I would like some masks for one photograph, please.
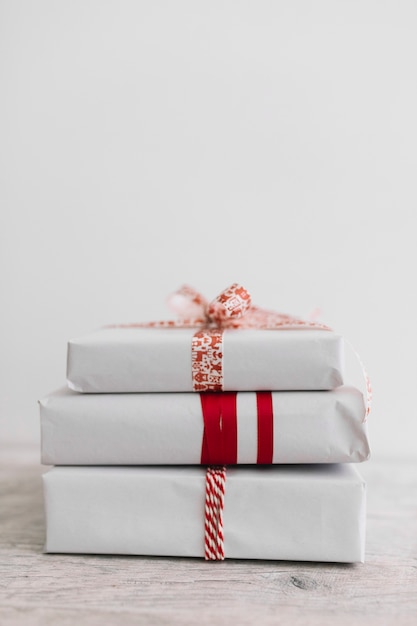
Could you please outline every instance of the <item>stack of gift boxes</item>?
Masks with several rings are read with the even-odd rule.
[[[212,560],[228,558],[363,562],[365,542],[365,484],[355,466],[369,457],[366,423],[367,400],[358,388],[344,384],[344,338],[324,326],[254,308],[245,289],[234,284],[210,304],[189,288],[182,289],[172,301],[183,318],[172,322],[106,327],[68,343],[67,386],[40,401],[42,464],[54,466],[43,475],[46,517],[46,552],[201,557]]]

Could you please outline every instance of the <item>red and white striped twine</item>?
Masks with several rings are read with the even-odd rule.
[[[206,473],[206,489],[205,512],[205,560],[224,560],[225,556],[224,551],[223,516],[226,475],[226,467],[208,467]]]

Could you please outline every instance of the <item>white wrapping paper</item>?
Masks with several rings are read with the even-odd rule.
[[[64,388],[40,400],[42,463],[49,465],[117,465],[177,464],[200,464],[204,424],[199,393],[137,394],[80,394]],[[353,387],[341,387],[332,391],[272,392],[274,419],[274,448],[273,463],[316,463],[361,462],[368,458],[369,452],[363,395]],[[240,391],[237,395],[237,419],[238,463],[246,464],[257,463],[257,422],[256,393]]]
[[[204,555],[205,469],[196,467],[57,467],[43,475],[47,527],[46,552],[200,557]],[[224,517],[225,557],[232,558],[348,562],[363,562],[365,538],[365,484],[354,465],[316,465],[312,466],[270,466],[259,468],[236,467],[227,469]]]
[[[104,328],[83,337],[71,340],[68,345],[67,376],[68,384],[71,389],[81,392],[184,392],[193,391],[191,371],[191,344],[195,329],[139,328]],[[342,337],[331,331],[313,330],[239,330],[224,330],[223,351],[224,391],[266,390],[296,390],[331,389],[343,384],[343,368],[344,358]]]

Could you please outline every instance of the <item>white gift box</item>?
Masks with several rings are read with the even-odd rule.
[[[200,464],[204,425],[200,393],[80,394],[64,388],[40,400],[42,464],[51,465],[101,465]],[[272,392],[273,416],[273,463],[318,463],[361,462],[368,458],[369,452],[363,395],[354,387],[341,387],[332,391]],[[236,396],[237,420],[237,464],[257,463],[257,395],[253,392],[238,392]]]
[[[196,329],[178,328],[140,328],[116,327],[101,329],[82,337],[71,340],[68,345],[67,374],[68,385],[71,389],[81,392],[193,392],[191,343]],[[344,354],[342,337],[332,331],[303,329],[291,330],[269,330],[236,329],[223,331],[223,371],[225,391],[278,390],[318,390],[332,389],[343,384]]]
[[[46,552],[204,557],[205,468],[201,467],[56,467],[43,475],[47,525]],[[363,562],[365,539],[365,484],[354,465],[267,466],[255,468],[237,467],[227,469],[224,510],[224,545],[226,558],[351,562]]]

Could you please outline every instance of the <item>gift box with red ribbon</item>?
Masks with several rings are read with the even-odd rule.
[[[64,388],[40,400],[42,463],[52,465],[116,465],[201,464],[205,465],[362,462],[368,458],[369,449],[365,416],[366,410],[363,395],[354,387],[340,387],[332,391],[280,392],[244,392],[109,394],[80,394]]]
[[[57,467],[44,475],[46,503],[47,535],[46,548],[48,552],[200,557],[215,560],[230,558],[346,562],[360,562],[364,560],[365,529],[365,486],[354,465],[328,465],[268,466],[254,469],[244,467],[228,468],[226,484],[220,470],[207,471],[199,467]],[[210,500],[218,496],[221,504],[213,514]]]
[[[69,387],[75,391],[95,393],[146,392],[235,391],[272,390],[327,390],[340,386],[344,380],[344,349],[343,338],[323,324],[265,310],[252,305],[248,292],[235,283],[209,304],[190,287],[183,287],[169,299],[170,306],[176,311],[179,318],[165,322],[138,323],[105,327],[70,341],[68,345],[67,378]]]
[[[201,556],[209,560],[241,558],[359,562],[364,560],[365,512],[365,485],[354,464],[369,457],[366,419],[370,411],[371,390],[368,378],[360,362],[366,392],[344,384],[344,339],[325,325],[255,307],[246,289],[235,283],[210,303],[190,287],[183,287],[168,300],[178,317],[174,320],[109,326],[68,343],[67,376],[68,388],[51,394],[40,402],[43,463],[57,466],[44,475],[47,536],[45,551],[172,556]]]

